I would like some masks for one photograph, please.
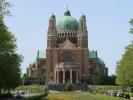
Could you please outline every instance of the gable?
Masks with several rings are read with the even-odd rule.
[[[73,43],[71,41],[67,40],[61,45],[60,49],[61,48],[67,50],[73,50],[77,49]]]

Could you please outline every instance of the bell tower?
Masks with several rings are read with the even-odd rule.
[[[56,40],[57,42],[56,33],[56,19],[54,14],[52,14],[49,20],[48,34],[47,41],[48,45],[47,43],[47,48],[52,48],[56,47]]]
[[[82,15],[80,18],[79,22],[78,33],[78,47],[81,48],[88,48],[88,33],[86,23],[86,19],[85,15]]]
[[[46,83],[50,83],[48,82],[53,81],[54,77],[53,72],[54,74],[54,63],[52,62],[54,57],[53,53],[54,49],[55,48],[56,48],[57,38],[56,34],[57,36],[56,27],[56,19],[54,14],[52,14],[49,20],[49,23],[47,35],[47,42],[46,57]]]
[[[82,52],[82,60],[81,67],[82,65],[81,70],[81,82],[83,83],[87,83],[88,78],[89,68],[88,67],[89,63],[88,60],[89,62],[88,54],[89,56],[88,42],[88,33],[86,23],[86,16],[84,15],[82,15],[79,20],[78,32],[77,33],[78,43],[78,47]]]

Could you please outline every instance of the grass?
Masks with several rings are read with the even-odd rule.
[[[107,96],[102,94],[91,94],[88,92],[83,92],[79,93],[73,92],[61,92],[59,93],[53,94],[49,94],[48,99],[49,100],[127,100],[127,99],[116,97]]]
[[[90,97],[90,100],[96,100],[95,97],[87,92],[76,93],[74,92],[58,92],[60,93],[53,94],[49,94],[48,96],[48,100],[88,100]]]
[[[98,98],[95,100],[128,100],[128,99],[117,97],[109,96],[101,94],[96,94],[96,98]]]
[[[46,97],[43,90],[43,85],[38,85],[40,86],[34,85],[31,85],[27,86],[20,86],[15,89],[24,90],[30,90],[32,92],[40,93],[40,95],[39,96],[35,96],[22,99],[25,100],[128,100],[126,99],[120,98],[118,97],[114,97],[108,96],[101,94],[99,94],[95,93],[97,94],[92,94],[88,92],[62,92],[51,94],[50,92],[49,95]],[[105,86],[105,85],[103,86],[99,85],[101,86],[97,85],[99,86],[90,86],[97,90],[103,91],[108,90],[114,90],[118,89],[118,90],[122,88],[118,86]]]

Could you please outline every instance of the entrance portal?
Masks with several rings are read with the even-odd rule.
[[[74,83],[75,85],[76,81],[76,71],[72,71],[72,83]]]
[[[70,71],[66,71],[65,74],[65,82],[66,84],[69,80],[70,82]]]
[[[63,71],[59,71],[59,83],[63,83]]]

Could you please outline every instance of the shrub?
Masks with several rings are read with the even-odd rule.
[[[66,84],[65,89],[67,91],[72,91],[72,83],[70,83],[69,80]]]

